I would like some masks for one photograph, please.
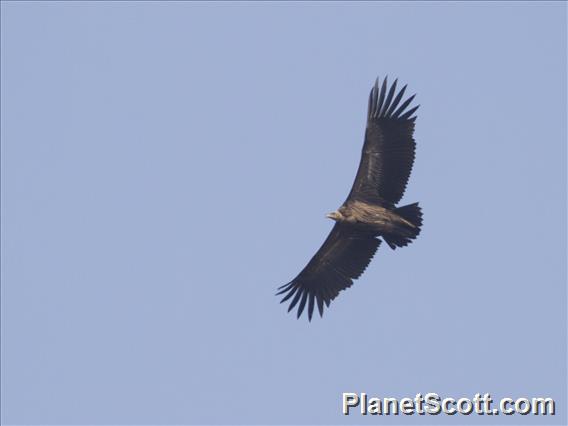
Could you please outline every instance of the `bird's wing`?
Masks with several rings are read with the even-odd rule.
[[[279,288],[277,295],[286,293],[281,303],[292,298],[288,311],[292,310],[299,302],[297,315],[298,319],[308,303],[308,318],[311,320],[316,302],[321,316],[323,315],[324,303],[329,307],[330,302],[343,290],[351,286],[354,279],[358,278],[364,271],[373,257],[380,244],[379,240],[371,233],[357,230],[337,222],[321,247],[307,265],[293,281]]]
[[[408,108],[415,95],[403,100],[406,85],[397,94],[396,90],[397,80],[388,88],[386,77],[380,89],[377,80],[370,93],[367,124],[363,149],[360,163],[353,186],[348,198],[374,198],[378,195],[381,199],[394,205],[398,203],[403,196],[413,165],[415,154],[415,143],[413,135],[416,116],[412,116],[419,107]]]

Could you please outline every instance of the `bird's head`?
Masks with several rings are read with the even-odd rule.
[[[343,219],[343,215],[338,211],[334,211],[332,212],[327,214],[326,217],[332,219],[336,221],[339,221]]]

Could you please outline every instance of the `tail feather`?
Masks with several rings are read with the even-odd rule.
[[[407,245],[419,235],[422,223],[422,212],[417,202],[412,204],[396,208],[394,211],[404,219],[412,224],[414,226],[405,225],[400,227],[397,233],[383,235],[384,239],[393,250],[399,247],[403,247]]]
[[[412,223],[415,227],[419,229],[422,224],[422,211],[417,202],[415,203],[400,207],[395,209],[395,212],[402,217]]]

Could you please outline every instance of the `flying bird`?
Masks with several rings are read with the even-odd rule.
[[[385,77],[380,87],[377,78],[369,96],[366,130],[360,163],[352,188],[346,200],[336,211],[330,213],[326,216],[335,221],[335,225],[321,247],[298,276],[288,283],[278,288],[277,295],[285,294],[281,303],[291,299],[288,312],[297,306],[297,319],[301,316],[307,303],[307,312],[310,322],[316,303],[321,317],[323,316],[324,304],[328,307],[341,291],[351,286],[354,280],[361,277],[383,240],[393,250],[407,245],[419,235],[422,222],[422,213],[418,203],[397,207],[405,191],[415,157],[415,142],[413,138],[416,118],[414,114],[419,106],[409,107],[415,96],[410,96],[403,101],[406,85],[397,93],[397,79],[389,88]]]

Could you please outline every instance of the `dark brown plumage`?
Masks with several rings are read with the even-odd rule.
[[[338,210],[327,216],[337,222],[322,246],[296,278],[280,288],[278,294],[285,294],[281,302],[290,301],[288,312],[298,305],[297,318],[301,315],[307,304],[308,319],[311,320],[316,304],[321,316],[324,309],[343,290],[349,287],[365,270],[381,243],[380,237],[393,249],[407,245],[419,234],[422,223],[422,213],[417,203],[396,208],[403,195],[411,172],[415,156],[414,128],[418,106],[408,109],[415,95],[408,98],[402,102],[406,86],[396,93],[397,79],[389,88],[386,77],[379,89],[378,78],[370,94],[365,138],[360,164],[351,190],[346,200]]]

